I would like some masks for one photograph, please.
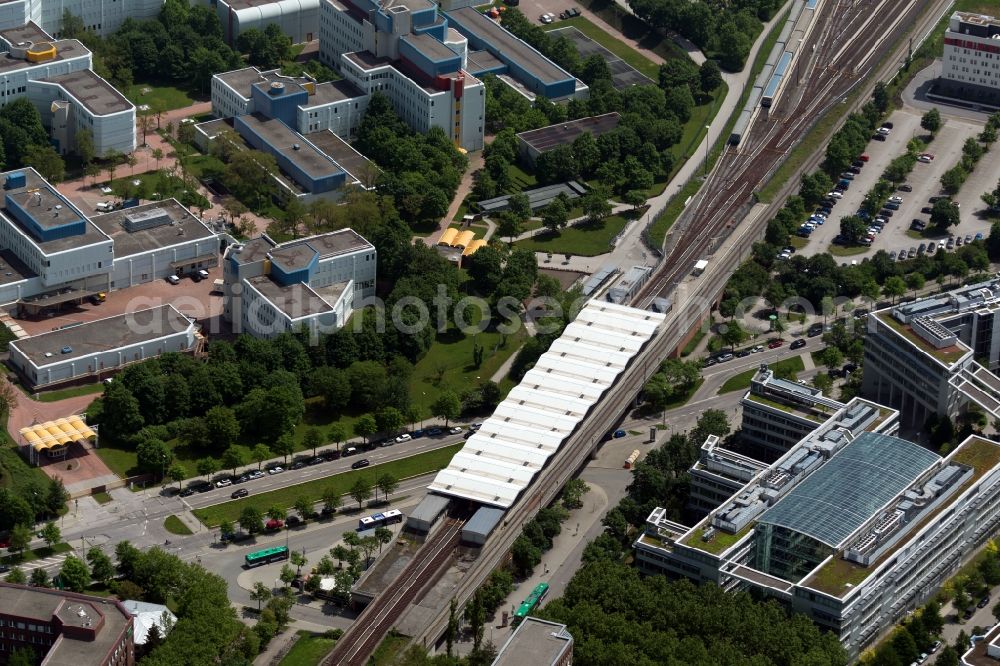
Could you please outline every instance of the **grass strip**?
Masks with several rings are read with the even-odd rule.
[[[164,527],[169,533],[181,536],[185,536],[193,534],[193,531],[175,515],[171,515],[166,518],[164,522]]]
[[[759,368],[753,368],[732,376],[723,383],[717,394],[721,394],[735,391],[746,390],[749,388],[752,377],[758,372]],[[768,365],[775,372],[776,376],[795,378],[795,374],[804,370],[804,364],[800,356],[796,356]]]
[[[225,520],[237,522],[244,507],[255,506],[263,512],[273,506],[291,507],[299,497],[306,496],[318,502],[324,490],[332,487],[341,495],[346,494],[358,478],[365,478],[373,485],[375,479],[383,474],[390,474],[397,479],[401,480],[437,471],[446,467],[456,453],[464,446],[464,442],[376,465],[360,470],[352,470],[231,501],[193,510],[194,515],[208,527],[215,527]]]

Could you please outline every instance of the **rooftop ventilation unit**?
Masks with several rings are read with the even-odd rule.
[[[270,83],[269,93],[275,96],[280,95],[284,92],[285,84],[279,81],[275,81]]]
[[[150,210],[140,211],[125,215],[121,223],[122,226],[127,232],[132,233],[170,224],[171,220],[168,212],[162,209],[155,208]]]

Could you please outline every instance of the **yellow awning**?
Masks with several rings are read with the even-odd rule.
[[[483,239],[475,239],[469,244],[463,252],[463,256],[469,256],[473,254],[481,248],[487,245],[487,241]]]
[[[452,245],[455,238],[458,234],[458,230],[454,228],[448,228],[442,235],[438,242],[438,245],[443,245],[448,246]]]
[[[25,442],[37,451],[41,451],[57,446],[65,446],[72,442],[86,440],[97,436],[78,414],[70,417],[22,428],[20,433]]]
[[[451,245],[454,247],[460,247],[465,248],[472,242],[475,237],[475,232],[469,230],[465,230],[458,234],[452,242]]]

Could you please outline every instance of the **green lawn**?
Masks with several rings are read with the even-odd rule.
[[[401,657],[410,639],[397,633],[393,629],[389,633],[378,646],[368,662],[369,666],[391,666],[397,663],[397,658]]]
[[[558,234],[543,233],[516,243],[518,247],[538,252],[551,252],[555,254],[569,254],[583,256],[595,256],[607,253],[611,250],[610,241],[623,230],[628,222],[620,215],[613,215],[604,220],[598,227],[586,224],[563,228]]]
[[[102,491],[100,492],[92,493],[92,498],[100,504],[105,504],[110,503],[113,499],[108,492]]]
[[[291,507],[297,498],[303,496],[311,497],[318,501],[324,489],[332,487],[342,494],[346,494],[359,476],[365,477],[370,481],[382,473],[388,473],[400,480],[440,470],[447,466],[451,459],[465,443],[460,443],[359,470],[352,470],[275,490],[258,494],[242,499],[231,501],[192,511],[208,527],[216,527],[224,520],[237,521],[244,506],[255,506],[263,511],[274,505]],[[353,504],[353,500],[345,497],[345,505]]]
[[[18,453],[4,426],[0,438],[0,488],[10,488],[19,491],[30,483],[37,483],[45,487],[49,481],[49,477],[39,468],[31,466]],[[6,427],[6,419],[2,423]]]
[[[337,641],[324,635],[305,631],[298,631],[298,638],[292,648],[280,662],[277,666],[317,666],[332,648]]]
[[[859,255],[864,253],[871,248],[864,246],[847,246],[831,244],[828,248],[829,254],[842,257]]]
[[[717,392],[720,394],[735,391],[746,390],[750,387],[750,381],[758,369],[754,368],[729,377],[723,384]],[[795,374],[804,370],[804,364],[800,356],[795,356],[775,363],[769,364],[770,369],[783,376],[790,376],[794,380]],[[784,373],[790,373],[787,375],[781,374]]]
[[[659,71],[659,66],[640,53],[611,35],[584,17],[582,16],[556,22],[544,29],[548,31],[569,27],[574,27],[588,37],[616,55],[628,64],[649,78],[654,84],[658,81]]]
[[[164,521],[164,527],[169,533],[181,536],[185,536],[193,534],[192,530],[175,515],[170,515]]]
[[[125,88],[124,95],[137,106],[145,104],[150,107],[150,113],[155,117],[155,111],[167,111],[193,105],[197,102],[190,97],[188,92],[179,88],[171,86],[160,86],[151,84],[137,83]],[[137,116],[143,112],[137,110]],[[147,88],[150,92],[142,93]]]
[[[537,184],[537,180],[534,174],[526,172],[518,164],[511,164],[509,167],[509,173],[511,184],[511,188],[506,192],[511,194],[520,192],[524,190],[534,188]]]
[[[48,558],[58,554],[69,552],[73,549],[66,543],[58,543],[51,547],[45,546],[19,553],[8,554],[0,559],[0,563],[12,566],[27,563],[35,560]]]
[[[800,236],[791,236],[789,239],[789,245],[797,250],[802,249],[808,245],[809,240]]]
[[[702,328],[700,326],[698,330],[695,334],[687,343],[681,352],[681,356],[684,357],[689,356],[697,347],[706,335],[706,331]]]
[[[94,450],[109,469],[123,479],[138,473],[137,464],[137,457],[135,451],[115,448],[111,448],[106,445],[102,445]]]
[[[69,398],[87,395],[97,394],[103,391],[103,383],[95,383],[82,385],[60,390],[38,393],[37,400],[43,402],[55,402]]]

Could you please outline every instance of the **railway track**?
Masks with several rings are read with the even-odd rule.
[[[877,2],[853,2],[849,0],[827,0],[816,20],[822,28],[811,33],[790,76],[798,76],[800,67],[806,71],[802,81],[790,81],[782,95],[767,113],[761,113],[738,148],[728,147],[694,202],[678,221],[668,240],[670,245],[657,273],[633,302],[640,307],[647,307],[654,297],[666,297],[687,274],[695,260],[713,253],[721,241],[731,233],[752,205],[752,195],[781,162],[809,126],[842,99],[879,61],[878,54],[886,49],[884,42],[890,29],[921,8],[917,0],[881,0]]]
[[[460,534],[465,522],[464,518],[447,517],[446,521],[433,537],[421,546],[415,556],[392,585],[382,594],[377,596],[363,611],[322,662],[324,666],[363,666],[386,634],[398,620],[402,613],[424,587],[433,581],[437,574],[443,571],[445,562],[451,558],[459,543]]]

